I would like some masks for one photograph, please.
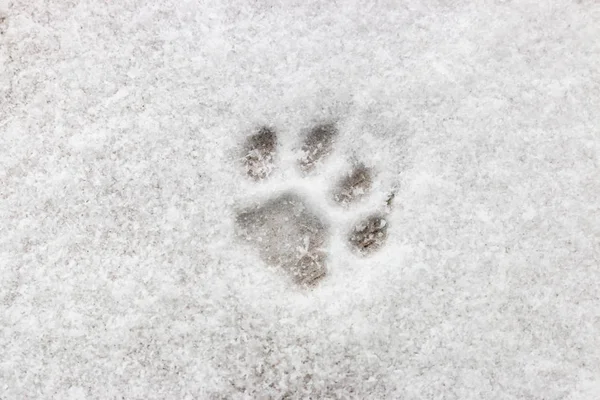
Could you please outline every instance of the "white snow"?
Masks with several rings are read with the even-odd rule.
[[[368,2],[350,1],[124,1],[0,0],[0,399],[217,399],[303,398],[418,399],[550,399],[597,400],[600,394],[600,3],[592,0]],[[288,187],[299,187],[316,210],[336,222],[330,240],[329,275],[313,291],[296,288],[234,237],[234,213],[239,206],[272,196]],[[348,226],[384,200],[390,188],[397,188],[385,246],[371,257],[361,259],[348,250],[343,237]],[[273,180],[256,185],[244,176],[238,149],[260,123],[275,126],[281,139]],[[341,135],[329,162],[304,181],[294,166],[304,130],[326,118],[337,119]],[[345,212],[321,199],[354,158],[377,170],[371,197]]]

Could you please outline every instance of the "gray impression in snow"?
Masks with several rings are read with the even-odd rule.
[[[326,253],[324,249],[328,228],[315,214],[310,211],[304,202],[299,196],[290,193],[283,195],[264,204],[242,212],[237,215],[238,234],[245,240],[255,245],[262,259],[268,264],[281,267],[284,271],[290,275],[295,283],[303,285],[310,285],[315,283],[326,274]]]
[[[265,263],[283,271],[299,286],[314,286],[327,275],[327,249],[330,226],[312,210],[304,199],[293,191],[289,191],[252,207],[237,212],[235,221],[237,236],[257,249],[261,258]],[[255,182],[268,179],[274,167],[277,147],[276,129],[263,125],[245,141],[242,157],[246,175]],[[383,246],[387,238],[388,222],[384,215],[390,210],[394,195],[392,192],[386,202],[385,212],[375,212],[357,221],[352,227],[346,238],[347,245],[358,255],[366,256],[375,252]],[[300,170],[306,174],[315,170],[333,150],[339,131],[334,123],[321,123],[310,128],[304,138],[297,164]],[[373,179],[373,170],[360,162],[356,162],[350,171],[338,180],[329,193],[330,198],[339,206],[346,208],[348,213],[352,212],[348,207],[371,193]]]

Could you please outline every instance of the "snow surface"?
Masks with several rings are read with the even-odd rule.
[[[600,395],[600,3],[595,0],[349,1],[2,0],[0,8],[0,399],[251,399],[284,398],[597,400]],[[280,189],[279,182],[302,185],[290,164],[304,129],[327,117],[339,120],[340,136],[335,154],[304,189],[318,198],[355,157],[376,169],[373,203],[391,187],[398,187],[387,245],[370,258],[359,259],[345,249],[340,225],[331,238],[329,274],[313,291],[296,288],[260,260],[255,252],[235,239],[233,221],[237,207]],[[276,126],[282,142],[274,180],[258,185],[243,177],[238,148],[259,123]],[[317,199],[314,207],[330,211],[327,203]],[[360,217],[361,210],[351,208],[346,215]]]

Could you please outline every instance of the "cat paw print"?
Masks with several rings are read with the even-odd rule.
[[[304,187],[311,187],[311,180],[322,178],[331,183],[328,190],[320,190],[316,200],[309,200],[300,188],[284,188],[253,205],[236,211],[236,233],[241,240],[255,247],[264,262],[287,275],[296,285],[312,287],[328,275],[329,250],[332,224],[338,223],[323,211],[335,207],[347,219],[351,221],[343,239],[347,247],[358,257],[366,257],[378,251],[386,242],[389,225],[387,215],[391,209],[394,193],[390,192],[384,204],[361,218],[353,206],[364,201],[371,193],[375,171],[359,161],[350,162],[350,168],[338,176],[323,176],[327,162],[334,151],[339,133],[336,123],[321,123],[313,126],[304,133],[299,148],[295,153],[291,174],[305,183]],[[263,126],[245,140],[241,156],[242,165],[248,178],[257,185],[269,180],[277,164],[277,152],[281,149],[276,128]],[[320,207],[323,203],[332,207]]]

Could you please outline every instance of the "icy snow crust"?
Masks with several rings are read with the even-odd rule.
[[[600,385],[600,3],[593,1],[378,2],[367,6],[365,2],[125,1],[0,0],[0,399],[52,398],[201,399],[359,398],[364,399],[598,399]],[[235,234],[236,212],[291,192],[300,194],[313,214],[328,222],[328,275],[312,288],[303,288],[288,280]],[[396,190],[386,244],[368,258],[355,255],[346,242],[350,222],[362,219],[385,201],[391,187]],[[246,176],[239,156],[245,140],[264,124],[278,130],[278,151],[270,179],[256,181]],[[306,176],[297,166],[304,136],[313,124],[334,119],[340,132],[327,161]],[[330,193],[357,161],[374,170],[370,195],[345,208],[335,203]]]

